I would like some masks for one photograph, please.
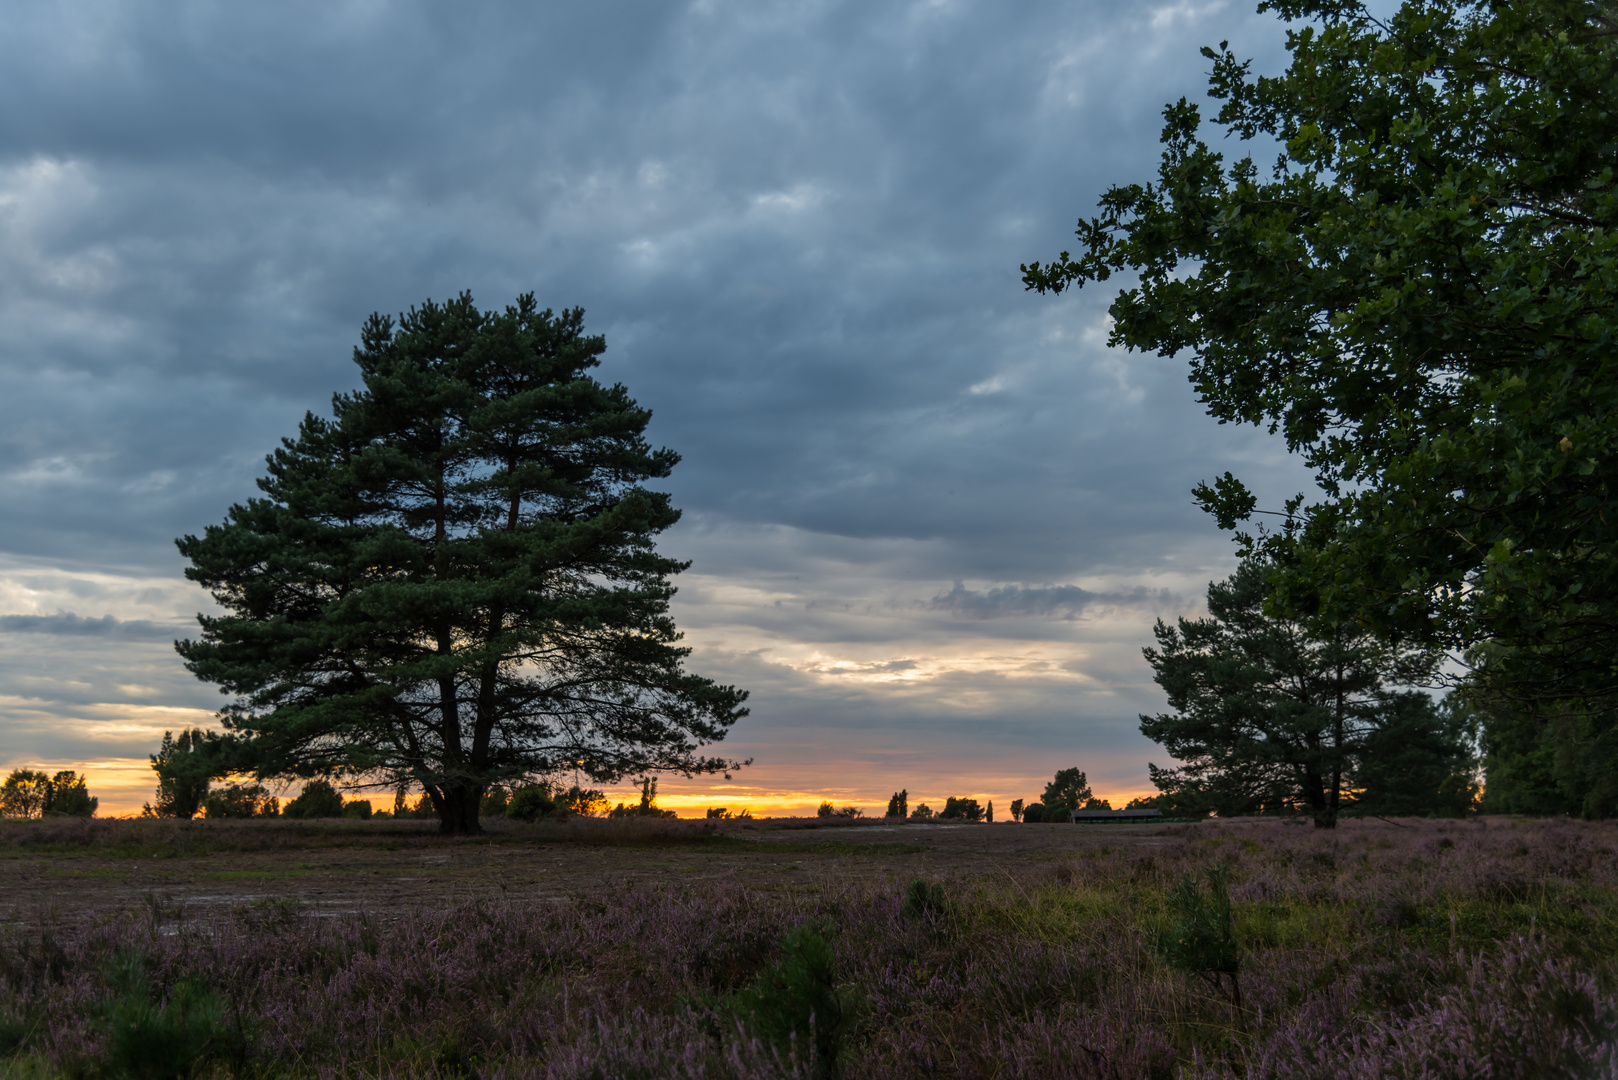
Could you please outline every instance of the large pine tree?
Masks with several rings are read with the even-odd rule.
[[[237,746],[232,763],[268,776],[332,775],[382,787],[414,782],[426,791],[446,833],[476,832],[480,797],[490,784],[576,771],[602,782],[655,770],[690,774],[728,771],[741,763],[699,753],[745,714],[745,692],[689,673],[668,608],[672,576],[688,565],[657,554],[653,538],[679,520],[668,496],[641,485],[669,474],[679,457],[643,438],[650,415],[620,385],[606,386],[588,375],[606,346],[602,337],[584,335],[582,310],[540,311],[531,294],[502,311],[480,311],[467,293],[443,305],[428,302],[399,317],[371,316],[354,355],[364,387],[335,397],[332,418],[307,415],[298,434],[270,456],[262,496],[232,507],[225,523],[178,541],[190,578],[207,587],[229,614],[200,617],[201,639],[177,644],[190,670],[238,698],[223,714]]]

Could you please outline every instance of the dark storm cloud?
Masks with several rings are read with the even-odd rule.
[[[1057,302],[1024,295],[1015,264],[1054,251],[1105,183],[1150,167],[1159,106],[1201,82],[1195,46],[1210,35],[1238,36],[1253,20],[1192,5],[1038,4],[715,4],[489,5],[472,14],[425,4],[183,5],[179,8],[85,3],[27,9],[0,44],[0,147],[8,253],[0,257],[0,362],[6,367],[0,493],[29,510],[0,523],[0,542],[13,550],[91,553],[112,540],[141,561],[168,560],[167,539],[215,519],[249,488],[263,451],[353,378],[346,358],[362,316],[470,287],[490,305],[531,287],[553,305],[583,303],[609,339],[607,378],[621,378],[658,413],[656,433],[687,456],[675,486],[687,508],[847,536],[945,537],[976,570],[1021,535],[1020,560],[1055,577],[1139,543],[1102,518],[1133,517],[1131,532],[1169,536],[1201,525],[1185,505],[1187,441],[1166,436],[1196,415],[1176,366],[1143,360],[1098,389],[1083,359],[1100,351],[1075,336],[1099,323],[1102,296]]]
[[[1208,422],[1185,383],[1184,362],[1106,350],[1106,290],[1046,299],[1023,292],[1017,264],[1056,253],[1108,184],[1150,178],[1163,103],[1203,92],[1202,44],[1227,38],[1273,71],[1283,33],[1273,18],[1216,2],[742,2],[450,5],[358,0],[261,5],[66,0],[0,14],[0,507],[0,555],[46,562],[83,584],[95,573],[177,583],[150,611],[130,591],[119,606],[29,589],[0,571],[0,609],[6,644],[33,642],[0,667],[0,696],[207,709],[220,703],[159,642],[169,621],[208,603],[181,581],[173,537],[199,531],[254,492],[264,453],[355,381],[350,355],[364,317],[469,289],[487,307],[531,290],[552,307],[582,305],[609,345],[601,372],[654,410],[652,437],[684,455],[669,485],[687,516],[662,545],[696,567],[675,608],[702,671],[753,687],[758,738],[808,739],[817,726],[950,734],[963,748],[992,727],[1011,744],[1088,740],[1121,753],[1141,746],[1132,715],[1151,706],[1134,637],[1229,563],[1229,545],[1187,498],[1194,483],[1231,468],[1271,503],[1303,486],[1301,472],[1265,436]],[[1049,677],[937,668],[946,645],[1031,653],[1047,631],[1062,640]],[[116,634],[48,614],[57,607],[117,612]]]
[[[0,632],[73,636],[115,637],[141,639],[173,639],[175,628],[162,626],[148,620],[121,620],[109,615],[100,618],[84,617],[70,613],[58,613],[51,615],[0,615]]]
[[[980,591],[967,588],[958,580],[951,590],[932,598],[929,607],[945,611],[956,617],[972,619],[993,619],[1023,616],[1073,618],[1092,606],[1104,605],[1110,608],[1129,607],[1148,610],[1173,605],[1176,597],[1167,590],[1150,590],[1140,586],[1123,593],[1097,593],[1072,585],[1031,587],[1019,585],[999,586]]]

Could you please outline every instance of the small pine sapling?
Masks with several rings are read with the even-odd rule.
[[[806,923],[787,932],[780,941],[781,961],[761,972],[750,987],[737,994],[734,1001],[737,1014],[752,1034],[787,1050],[805,1054],[814,1076],[825,1078],[837,1077],[839,1054],[849,1011],[835,985],[835,956],[827,927]]]
[[[1241,952],[1233,931],[1231,903],[1228,890],[1229,867],[1222,864],[1205,870],[1206,887],[1201,886],[1193,875],[1187,875],[1169,896],[1170,919],[1160,931],[1156,943],[1158,952],[1172,968],[1201,978],[1223,994],[1227,992],[1235,1014],[1240,1019],[1242,1006],[1239,978]],[[1229,989],[1224,988],[1228,977]]]

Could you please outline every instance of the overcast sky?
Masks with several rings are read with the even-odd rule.
[[[1191,486],[1231,468],[1273,501],[1307,483],[1273,437],[1206,418],[1177,360],[1106,349],[1105,289],[1054,299],[1023,291],[1018,265],[1071,247],[1073,225],[1108,185],[1151,178],[1164,103],[1203,94],[1208,64],[1197,48],[1228,39],[1268,73],[1283,67],[1284,25],[1241,2],[746,2],[142,4],[69,0],[8,7],[0,27],[0,764],[87,768],[110,810],[135,809],[151,787],[144,760],[165,728],[206,721],[224,699],[184,671],[171,647],[207,600],[183,580],[173,537],[205,528],[252,491],[266,452],[356,379],[350,355],[364,316],[467,290],[488,307],[533,290],[545,306],[581,306],[609,344],[600,373],[653,409],[652,438],[684,455],[669,485],[685,515],[661,547],[693,562],[674,607],[698,671],[752,690],[752,711],[724,747],[757,763],[729,784],[664,782],[665,802],[778,808],[831,798],[877,809],[895,787],[919,796],[1031,797],[1055,769],[1079,764],[1104,795],[1145,791],[1147,760],[1169,761],[1139,734],[1137,714],[1164,707],[1140,654],[1156,618],[1198,611],[1207,582],[1232,569],[1232,546],[1188,497]]]

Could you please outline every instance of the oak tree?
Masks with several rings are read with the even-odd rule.
[[[1126,286],[1111,303],[1113,344],[1190,358],[1192,383],[1213,417],[1277,430],[1314,470],[1322,497],[1292,501],[1284,528],[1246,540],[1276,556],[1275,603],[1441,646],[1472,664],[1468,687],[1495,712],[1527,718],[1523,749],[1576,765],[1558,773],[1563,795],[1596,814],[1618,810],[1618,581],[1618,109],[1618,10],[1610,0],[1408,0],[1395,9],[1351,0],[1271,0],[1260,6],[1290,21],[1287,70],[1261,78],[1225,46],[1208,50],[1217,125],[1249,150],[1230,161],[1208,143],[1199,108],[1183,99],[1167,108],[1156,180],[1108,189],[1096,216],[1079,223],[1079,253],[1023,267],[1028,287],[1054,293],[1124,274]],[[1255,498],[1228,472],[1198,495],[1229,529],[1255,512]]]

